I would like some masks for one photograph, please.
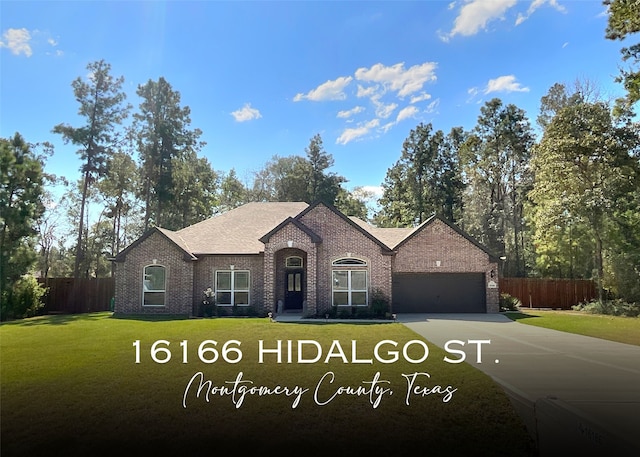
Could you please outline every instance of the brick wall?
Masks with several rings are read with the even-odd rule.
[[[235,270],[250,270],[250,279],[249,304],[259,311],[262,311],[264,293],[263,282],[263,255],[259,255],[212,255],[200,256],[194,268],[194,277],[193,300],[192,302],[194,315],[200,315],[200,305],[203,299],[203,291],[209,287],[215,290],[215,270],[230,270],[232,265]]]
[[[369,299],[374,290],[379,289],[392,301],[392,272],[450,272],[484,272],[486,285],[491,281],[498,283],[498,267],[484,251],[441,221],[435,220],[417,233],[398,249],[396,256],[385,254],[381,246],[344,219],[323,205],[318,205],[301,217],[301,222],[322,238],[323,242],[315,244],[307,233],[293,223],[287,224],[269,238],[263,255],[201,255],[198,261],[185,260],[185,253],[159,232],[152,233],[126,254],[125,262],[115,263],[115,311],[119,313],[138,314],[176,314],[199,315],[204,289],[214,286],[214,271],[229,270],[232,264],[236,270],[250,270],[250,304],[260,312],[276,312],[278,300],[284,299],[284,260],[287,255],[301,255],[305,260],[307,315],[323,314],[332,306],[332,261],[344,257],[354,257],[367,261]],[[144,266],[155,264],[167,267],[166,305],[161,307],[142,306],[142,279]],[[486,288],[487,312],[498,312],[499,288]]]
[[[126,254],[125,262],[115,262],[115,312],[126,314],[179,314],[190,315],[192,310],[193,270],[193,261],[184,260],[184,252],[160,233],[155,231]],[[166,285],[165,306],[142,306],[142,299],[143,290],[142,285],[144,267],[153,264],[164,266],[166,270]]]
[[[291,222],[280,229],[277,233],[273,234],[265,246],[264,261],[264,302],[265,312],[276,312],[278,300],[284,299],[284,290],[282,286],[282,295],[279,295],[278,284],[284,282],[284,258],[287,252],[302,256],[305,261],[306,282],[305,291],[307,303],[307,315],[315,315],[317,311],[316,306],[317,279],[316,267],[317,250],[316,245],[311,240],[309,235]]]
[[[437,219],[417,233],[413,237],[400,247],[393,261],[393,271],[400,273],[451,273],[476,272],[485,274],[485,283],[487,312],[499,312],[498,264],[490,260],[489,255],[443,222]],[[486,287],[490,280],[495,282],[497,288],[490,288]],[[491,279],[491,271],[495,273]]]
[[[338,258],[347,257],[354,257],[367,261],[369,297],[374,289],[378,289],[391,298],[391,256],[383,255],[381,246],[369,238],[345,220],[323,205],[318,205],[302,217],[301,221],[321,237],[324,241],[318,246],[317,263],[317,313],[321,314],[330,309],[332,304],[332,272],[331,263]]]

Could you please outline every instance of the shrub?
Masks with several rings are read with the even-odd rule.
[[[389,305],[389,301],[386,295],[379,289],[375,289],[372,293],[371,302],[371,311],[374,316],[379,318],[383,318],[390,310]]]
[[[521,301],[517,298],[505,293],[501,293],[499,301],[500,311],[517,311],[520,306],[522,305]]]
[[[338,318],[341,319],[347,319],[352,317],[352,311],[351,307],[341,307],[338,312]]]
[[[23,318],[35,316],[38,311],[44,306],[43,297],[46,293],[47,289],[43,287],[37,282],[36,278],[30,275],[25,275],[16,281],[10,289],[6,291],[2,299],[2,305],[0,312],[3,321],[10,318]]]
[[[593,314],[598,314],[631,317],[636,317],[640,316],[640,304],[626,302],[620,299],[616,299],[614,300],[605,300],[603,301],[595,300],[585,303],[581,303],[572,307],[572,309],[581,312]]]
[[[361,319],[367,319],[372,317],[372,311],[367,307],[359,307],[355,309],[355,317]]]

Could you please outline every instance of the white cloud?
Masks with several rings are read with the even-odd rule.
[[[367,135],[374,129],[379,126],[379,119],[376,118],[361,125],[357,127],[353,128],[348,128],[344,130],[340,136],[336,141],[337,144],[345,145],[350,142]]]
[[[469,96],[466,101],[467,105],[469,103],[472,103],[476,98],[476,97],[480,92],[479,88],[477,87],[472,87],[467,90],[467,92]]]
[[[425,112],[430,113],[430,114],[436,112],[440,102],[440,99],[436,99],[427,105]]]
[[[431,98],[431,95],[427,93],[424,92],[419,95],[413,96],[411,97],[410,102],[412,104],[419,103],[419,102],[427,100]]]
[[[337,117],[347,119],[351,117],[364,111],[365,109],[364,107],[360,106],[355,106],[355,107],[349,110],[345,110],[337,112]]]
[[[419,110],[417,107],[413,106],[409,106],[404,108],[398,113],[396,120],[396,124],[406,119],[413,118],[417,113],[418,115]]]
[[[403,62],[390,66],[386,66],[380,63],[375,64],[370,68],[359,68],[355,73],[356,79],[361,81],[370,82],[381,83],[384,87],[396,92],[399,97],[403,97],[422,90],[425,83],[436,80],[435,72],[436,62],[427,62],[405,69]]]
[[[367,97],[371,97],[375,95],[373,94],[376,94],[378,90],[378,86],[374,85],[366,88],[361,85],[358,85],[357,92],[357,97],[360,98]]]
[[[389,117],[398,106],[396,103],[390,103],[386,104],[378,102],[377,104],[376,102],[376,115],[381,119],[385,119]]]
[[[243,107],[231,113],[237,122],[244,122],[252,120],[261,118],[262,116],[260,112],[256,109],[251,107],[250,103],[246,103]]]
[[[382,186],[369,185],[365,185],[354,189],[352,192],[355,196],[360,198],[367,199],[371,197],[375,198],[379,198],[383,195],[384,191]]]
[[[295,102],[301,101],[305,99],[311,101],[342,100],[346,99],[346,95],[343,90],[349,85],[353,78],[350,76],[347,77],[340,77],[334,80],[329,80],[314,89],[313,89],[306,94],[298,93],[294,98]]]
[[[306,93],[299,93],[292,99],[296,102],[304,100],[319,101],[329,100],[368,99],[369,105],[359,101],[358,105],[352,104],[349,108],[336,111],[336,117],[344,121],[343,130],[335,142],[342,145],[375,134],[385,133],[399,122],[405,119],[417,116],[424,109],[414,105],[432,98],[424,89],[425,85],[436,80],[437,62],[426,62],[406,68],[403,61],[389,66],[379,62],[369,67],[358,67],[352,76],[342,76],[324,83]],[[375,112],[375,118],[364,122],[358,115],[364,112]],[[433,112],[439,104],[431,103],[424,112]],[[406,105],[405,98],[408,98],[413,106],[406,107],[398,113],[398,107]],[[356,87],[347,88],[355,79]]]
[[[565,13],[566,9],[555,0],[533,0],[530,5],[526,13],[526,14],[519,13],[515,23],[516,26],[519,25],[529,18],[537,9],[546,4],[548,4],[555,9],[560,12]]]
[[[488,23],[496,19],[504,19],[504,13],[516,4],[516,0],[468,0],[460,9],[459,13],[454,22],[454,28],[447,34],[440,37],[445,41],[456,35],[470,36],[478,33],[481,29],[485,29]]]
[[[32,54],[32,49],[30,44],[31,38],[31,34],[26,28],[16,29],[11,28],[4,31],[2,41],[0,41],[0,47],[6,47],[15,55],[23,54],[29,58]]]
[[[514,75],[505,75],[494,79],[490,79],[486,87],[482,93],[487,94],[494,92],[528,92],[530,89],[527,87],[523,87],[518,81],[517,83]]]
[[[566,43],[563,43],[562,47],[563,49],[567,47],[569,44],[569,42],[564,42]]]

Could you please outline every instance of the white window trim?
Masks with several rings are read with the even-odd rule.
[[[364,307],[368,306],[369,273],[368,269],[337,269],[335,268],[331,270],[331,276],[332,292],[331,296],[332,300],[332,305],[339,307],[350,307],[355,306],[360,307]],[[345,290],[335,290],[335,284],[333,278],[333,273],[338,272],[348,272],[348,288]],[[354,290],[351,286],[352,278],[352,272],[366,272],[366,288],[361,290],[361,289]],[[348,292],[348,303],[343,305],[334,305],[335,292]],[[352,293],[365,292],[365,304],[352,305]]]
[[[364,259],[357,257],[349,256],[351,257],[341,257],[336,259],[332,261],[332,267],[364,267],[368,265],[368,262]],[[353,261],[353,263],[337,263],[340,262],[347,262],[349,261]]]
[[[304,266],[304,259],[300,256],[288,256],[285,260],[285,267],[288,268],[303,268]],[[298,266],[290,266],[289,263],[289,259],[299,259],[300,261],[300,265]]]
[[[214,284],[216,300],[216,305],[222,307],[230,307],[237,306],[242,307],[242,306],[246,307],[250,306],[251,300],[251,274],[250,270],[232,270],[216,270],[214,273]],[[248,288],[246,289],[248,300],[247,298],[248,303],[244,304],[234,304],[235,296],[235,292],[243,292],[246,290],[244,289],[235,290],[235,272],[246,272],[248,275]],[[231,289],[217,289],[217,275],[221,272],[226,273],[230,273],[231,284]],[[230,293],[231,299],[231,304],[223,304],[217,303],[217,297],[219,297],[219,292],[226,292]]]
[[[169,268],[164,265],[158,264],[148,264],[143,267],[142,272],[142,293],[141,302],[143,307],[166,307],[167,288],[168,272]],[[160,267],[164,268],[165,275],[164,278],[164,290],[151,290],[145,291],[144,282],[146,279],[146,269],[149,267]],[[164,303],[160,305],[145,304],[145,292],[160,292],[164,293]]]

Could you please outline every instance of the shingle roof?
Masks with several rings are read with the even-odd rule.
[[[123,262],[125,259],[128,252],[129,252],[148,238],[155,233],[158,233],[170,241],[179,249],[184,253],[184,260],[198,260],[189,249],[184,240],[175,232],[163,228],[153,227],[115,256],[113,260],[117,262]]]
[[[174,233],[188,246],[188,250],[195,255],[202,254],[256,254],[264,251],[264,245],[259,239],[289,217],[294,217],[308,207],[308,203],[300,202],[252,202],[178,231]]]
[[[411,234],[416,229],[412,228],[382,228],[376,227],[354,216],[350,216],[350,219],[362,228],[381,241],[390,249],[392,249]]]
[[[177,233],[167,229],[161,228],[155,228],[159,231],[172,241],[179,247],[187,253],[187,254],[192,255],[192,252],[189,247],[185,240]]]
[[[310,235],[313,242],[318,242],[322,240],[300,221],[299,218],[315,206],[302,202],[252,202],[178,231],[172,231],[161,228],[152,229],[117,255],[114,260],[123,261],[128,251],[155,232],[159,232],[184,252],[186,260],[196,260],[198,255],[215,254],[258,254],[264,251],[264,244],[276,230],[283,227],[288,223],[292,223]],[[336,209],[328,206],[357,229],[383,247],[383,251],[390,253],[398,248],[435,220],[440,220],[488,254],[491,258],[495,257],[482,245],[454,225],[434,215],[415,228],[378,228],[356,217],[346,217]]]

